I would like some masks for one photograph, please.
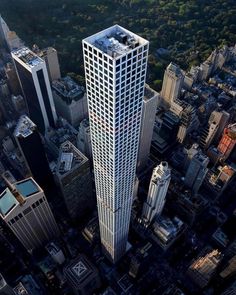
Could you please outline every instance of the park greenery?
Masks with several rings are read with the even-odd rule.
[[[29,46],[36,44],[41,47],[53,46],[58,50],[61,67],[63,74],[69,73],[79,80],[83,79],[83,64],[81,43],[82,39],[109,26],[117,23],[142,36],[150,41],[150,51],[148,73],[148,81],[154,88],[159,89],[166,65],[172,60],[185,69],[194,64],[198,64],[209,55],[214,48],[223,44],[234,45],[236,41],[236,0],[230,0],[104,0],[0,0],[0,12],[12,30],[15,30],[20,37]]]

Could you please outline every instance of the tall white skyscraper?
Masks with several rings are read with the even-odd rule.
[[[25,99],[26,100],[30,117],[32,120],[38,127],[43,134],[49,126],[54,127],[57,119],[57,116],[54,103],[47,69],[45,61],[39,57],[33,52],[26,47],[24,47],[11,52],[12,56],[17,72],[17,73]]]
[[[142,218],[146,225],[149,225],[153,219],[156,215],[160,215],[163,209],[165,202],[167,192],[171,177],[171,171],[168,167],[168,163],[166,162],[161,162],[153,171],[152,177],[150,182],[148,194],[146,202],[145,202],[143,207]]]
[[[104,251],[107,256],[112,262],[116,262],[126,251],[133,193],[140,131],[142,110],[149,42],[137,35],[117,25],[115,25],[83,40],[83,48],[90,122],[95,179],[98,209],[101,240]]]

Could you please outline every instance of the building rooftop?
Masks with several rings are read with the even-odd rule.
[[[113,58],[115,58],[125,54],[131,51],[135,48],[141,45],[148,44],[148,41],[133,33],[118,25],[113,26],[108,28],[89,37],[83,40],[84,43],[88,43],[99,49],[99,50]]]
[[[32,51],[28,48],[27,47],[23,47],[16,50],[12,51],[12,55],[17,57],[18,58],[24,63],[31,68],[32,68],[42,63],[44,63],[43,59],[42,59],[39,57]]]
[[[18,182],[15,185],[16,189],[19,191],[22,196],[26,198],[40,191],[39,187],[36,183],[32,178],[28,178],[28,179]]]
[[[71,100],[78,100],[84,96],[85,91],[84,87],[79,85],[69,77],[67,75],[66,77],[56,80],[55,79],[52,83],[52,87],[55,92],[63,98]]]
[[[144,96],[144,100],[147,101],[157,95],[159,94],[154,90],[151,88],[146,84],[145,89]]]
[[[73,261],[67,266],[64,269],[64,273],[65,273],[68,280],[75,285],[77,285],[77,286],[84,283],[85,281],[89,280],[90,276],[94,276],[94,275],[97,271],[93,265],[90,262],[84,255],[80,255],[78,258]]]
[[[181,76],[183,75],[181,71],[181,68],[177,65],[175,63],[171,62],[168,66],[167,69],[172,72],[177,76]]]
[[[49,243],[46,247],[46,249],[50,255],[54,255],[58,253],[60,250],[61,252],[60,248],[54,243],[53,242]]]
[[[31,120],[28,116],[24,115],[22,116],[21,116],[17,124],[16,128],[14,132],[14,135],[17,137],[23,137],[25,138],[32,134],[36,127],[36,126]]]
[[[76,167],[78,167],[88,161],[87,157],[82,154],[70,141],[66,141],[61,145],[60,150],[58,162],[57,167],[57,173],[61,174],[59,175],[63,175],[65,174]]]
[[[9,188],[6,188],[2,193],[0,196],[0,214],[4,217],[19,203],[15,197],[12,193]]]
[[[13,185],[9,184],[11,187],[11,189],[7,188],[1,193],[0,198],[0,214],[4,217],[17,205],[23,203],[24,203],[25,199],[36,193],[40,191],[40,188],[33,179],[34,178],[29,178],[22,181],[18,182]]]

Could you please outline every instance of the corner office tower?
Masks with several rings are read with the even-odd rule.
[[[127,244],[128,235],[135,176],[141,122],[142,104],[143,100],[149,42],[127,30],[119,26],[115,25],[83,40],[83,48],[88,100],[95,179],[98,209],[101,240],[104,252],[109,259],[114,263],[125,253]]]
[[[23,47],[12,52],[12,57],[14,61],[18,76],[24,96],[26,100],[30,117],[33,122],[38,126],[39,130],[43,133],[47,130],[48,127],[54,127],[57,117],[56,113],[51,89],[46,65],[45,61],[32,52],[27,47]]]

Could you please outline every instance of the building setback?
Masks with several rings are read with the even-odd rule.
[[[141,123],[142,107],[144,92],[148,51],[149,42],[129,31],[117,25],[111,27],[83,40],[84,61],[90,125],[95,179],[101,239],[104,252],[112,262],[116,262],[126,251],[134,186]]]

